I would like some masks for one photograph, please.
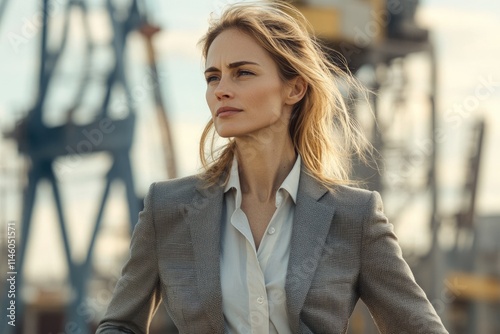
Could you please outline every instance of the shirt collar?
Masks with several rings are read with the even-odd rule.
[[[299,183],[301,167],[301,157],[298,153],[295,163],[290,172],[285,179],[281,185],[278,191],[282,189],[286,190],[289,194],[294,202],[295,204],[296,201]],[[233,160],[228,181],[223,191],[226,192],[233,188],[237,190],[237,194],[241,193],[239,176],[238,167],[238,163],[235,155]]]
[[[234,156],[231,167],[228,181],[225,186],[224,192],[226,192],[233,188],[237,189],[239,193],[240,189],[239,175],[238,168],[238,164],[236,156]]]
[[[292,198],[295,204],[296,200],[298,191],[299,183],[301,168],[301,157],[298,153],[296,161],[292,169],[288,175],[283,182],[280,188],[286,190]]]

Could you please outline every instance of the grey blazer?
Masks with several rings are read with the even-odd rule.
[[[422,290],[416,283],[410,270],[403,258],[392,226],[384,216],[379,193],[342,186],[335,186],[332,192],[306,173],[303,168],[300,176],[285,289],[289,322],[293,333],[346,333],[350,316],[357,301],[360,297],[368,307],[381,333],[433,334],[448,333]],[[216,186],[206,189],[201,188],[198,178],[192,176],[153,184],[145,200],[145,208],[140,214],[131,241],[130,258],[124,267],[106,314],[96,333],[147,333],[151,318],[162,301],[173,321],[181,333],[225,333],[221,294],[219,257],[220,251],[220,225],[223,206],[223,187]]]

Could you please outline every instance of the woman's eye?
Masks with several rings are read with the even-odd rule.
[[[206,77],[206,82],[209,83],[213,81],[218,79],[218,77],[214,75]]]
[[[249,71],[244,70],[240,70],[239,72],[238,70],[238,75],[242,76],[253,75],[253,73]]]

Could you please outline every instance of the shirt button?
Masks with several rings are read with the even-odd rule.
[[[276,231],[274,227],[270,227],[272,228],[269,228],[268,233],[269,234],[271,235],[275,233],[275,231]]]
[[[264,298],[261,296],[257,298],[257,302],[260,304],[263,304],[264,302]]]

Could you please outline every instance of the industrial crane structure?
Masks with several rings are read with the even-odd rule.
[[[46,333],[52,330],[50,324],[46,328],[43,319],[36,318],[23,322],[26,306],[20,292],[24,284],[25,255],[30,243],[33,211],[38,187],[43,180],[50,184],[57,213],[59,230],[63,243],[64,255],[69,274],[70,296],[66,302],[66,312],[63,318],[67,326],[90,332],[94,324],[88,322],[88,313],[83,310],[88,292],[88,282],[93,274],[93,263],[96,241],[100,231],[106,206],[109,201],[111,185],[117,180],[125,186],[126,202],[131,232],[135,224],[140,209],[141,201],[136,194],[130,156],[138,110],[133,97],[127,74],[126,59],[127,41],[134,32],[143,35],[153,89],[149,91],[155,104],[164,150],[165,164],[168,177],[176,177],[176,171],[172,138],[167,115],[162,98],[152,39],[159,29],[148,22],[144,12],[144,4],[136,0],[120,3],[106,0],[104,11],[108,16],[113,36],[107,45],[98,45],[90,31],[89,4],[82,0],[70,0],[64,3],[62,31],[55,29],[49,0],[41,0],[42,18],[39,55],[38,87],[35,103],[14,128],[6,131],[5,136],[17,142],[18,152],[28,160],[26,174],[27,182],[22,195],[22,214],[16,266],[16,284],[18,291],[16,313],[17,327],[9,326],[7,317],[2,317],[0,331],[5,334],[13,331],[34,333],[35,331]],[[60,162],[61,157],[76,160],[83,160],[102,153],[107,154],[111,160],[111,166],[107,172],[90,239],[83,261],[76,261],[70,240],[64,206],[65,202],[60,190],[59,174],[64,173],[69,166]],[[62,125],[54,126],[47,125],[45,115],[54,105],[49,102],[59,88],[55,83],[66,74],[60,72],[60,64],[71,49],[68,40],[69,26],[78,21],[84,34],[84,59],[82,75],[71,79],[79,82],[72,102],[67,108],[64,116],[66,120]],[[113,64],[102,73],[95,73],[95,53],[106,48],[112,51]],[[86,99],[88,91],[96,86],[102,86],[103,91],[99,103]],[[93,119],[81,125],[74,117],[82,110],[93,115]],[[10,305],[6,294],[2,294],[2,308]],[[116,107],[117,91],[121,92],[122,99],[117,112]],[[51,42],[55,39],[59,42],[55,45]],[[6,9],[4,0],[2,10]]]
[[[479,121],[472,138],[466,179],[463,190],[463,210],[452,217],[457,235],[454,250],[446,251],[440,246],[439,235],[443,219],[440,210],[437,170],[440,138],[436,104],[438,87],[435,48],[427,30],[420,27],[414,19],[419,0],[304,0],[293,2],[311,23],[312,32],[326,46],[333,61],[354,75],[375,94],[370,94],[368,100],[352,99],[350,108],[371,139],[377,159],[372,166],[356,161],[354,178],[364,182],[366,186],[382,193],[385,200],[391,204],[387,211],[390,220],[397,227],[416,203],[423,200],[427,209],[425,215],[429,245],[425,253],[416,255],[409,261],[420,283],[431,301],[441,301],[444,295],[448,297],[445,305],[437,310],[448,328],[456,333],[498,333],[500,325],[495,317],[500,301],[500,272],[488,273],[488,277],[477,275],[475,261],[480,256],[481,248],[477,230],[475,204],[485,125]],[[143,38],[153,85],[149,93],[154,101],[164,154],[164,165],[168,177],[175,177],[177,172],[171,132],[158,74],[153,37],[160,30],[148,21],[144,3],[139,0],[125,2],[103,1],[113,35],[106,46],[98,45],[90,32],[88,17],[89,5],[86,0],[69,0],[65,2],[62,31],[53,30],[48,0],[41,0],[43,22],[40,37],[38,84],[36,101],[13,129],[4,129],[4,135],[16,143],[19,153],[27,161],[25,173],[26,182],[22,194],[22,213],[17,264],[17,287],[22,287],[26,251],[30,243],[36,190],[42,180],[49,182],[52,190],[72,294],[64,303],[65,309],[62,322],[90,332],[96,324],[80,307],[89,293],[88,283],[94,273],[93,262],[96,241],[102,227],[103,215],[113,182],[119,181],[125,185],[129,224],[132,231],[141,205],[135,190],[130,151],[133,143],[138,111],[132,97],[125,59],[127,41],[132,33],[137,33]],[[103,152],[110,157],[111,163],[97,209],[90,240],[83,261],[74,261],[58,174],[64,171],[60,158],[86,159]],[[43,120],[54,103],[50,103],[57,77],[63,75],[58,68],[68,50],[68,32],[70,23],[78,17],[84,36],[84,68],[77,87],[70,105],[66,106],[65,123],[52,127]],[[368,311],[360,305],[354,312],[349,330],[351,334],[377,333]],[[112,50],[112,65],[99,74],[105,79],[101,81],[93,66],[93,54],[103,47]],[[18,333],[30,333],[51,331],[54,327],[44,327],[43,320],[23,321],[16,329]],[[86,101],[87,91],[96,86],[102,87],[98,104]],[[82,108],[94,116],[83,125],[74,119]],[[416,77],[411,70],[416,61],[423,70],[417,74],[425,84],[423,89],[415,83]],[[18,297],[17,317],[21,320],[29,307]],[[13,332],[5,317],[0,322],[0,333]],[[117,90],[121,92],[123,99],[118,112],[113,108]],[[473,246],[463,246],[463,235],[472,235]],[[175,333],[164,324],[151,331]],[[456,281],[465,282],[467,289],[446,283]],[[5,0],[0,5],[0,21],[6,6]],[[2,294],[2,308],[8,304],[7,298]],[[487,301],[489,306],[478,306],[477,301]],[[488,252],[496,254],[496,247],[491,245]],[[490,223],[491,231],[499,230]],[[48,42],[58,38],[58,44]],[[72,329],[58,328],[64,332]]]

